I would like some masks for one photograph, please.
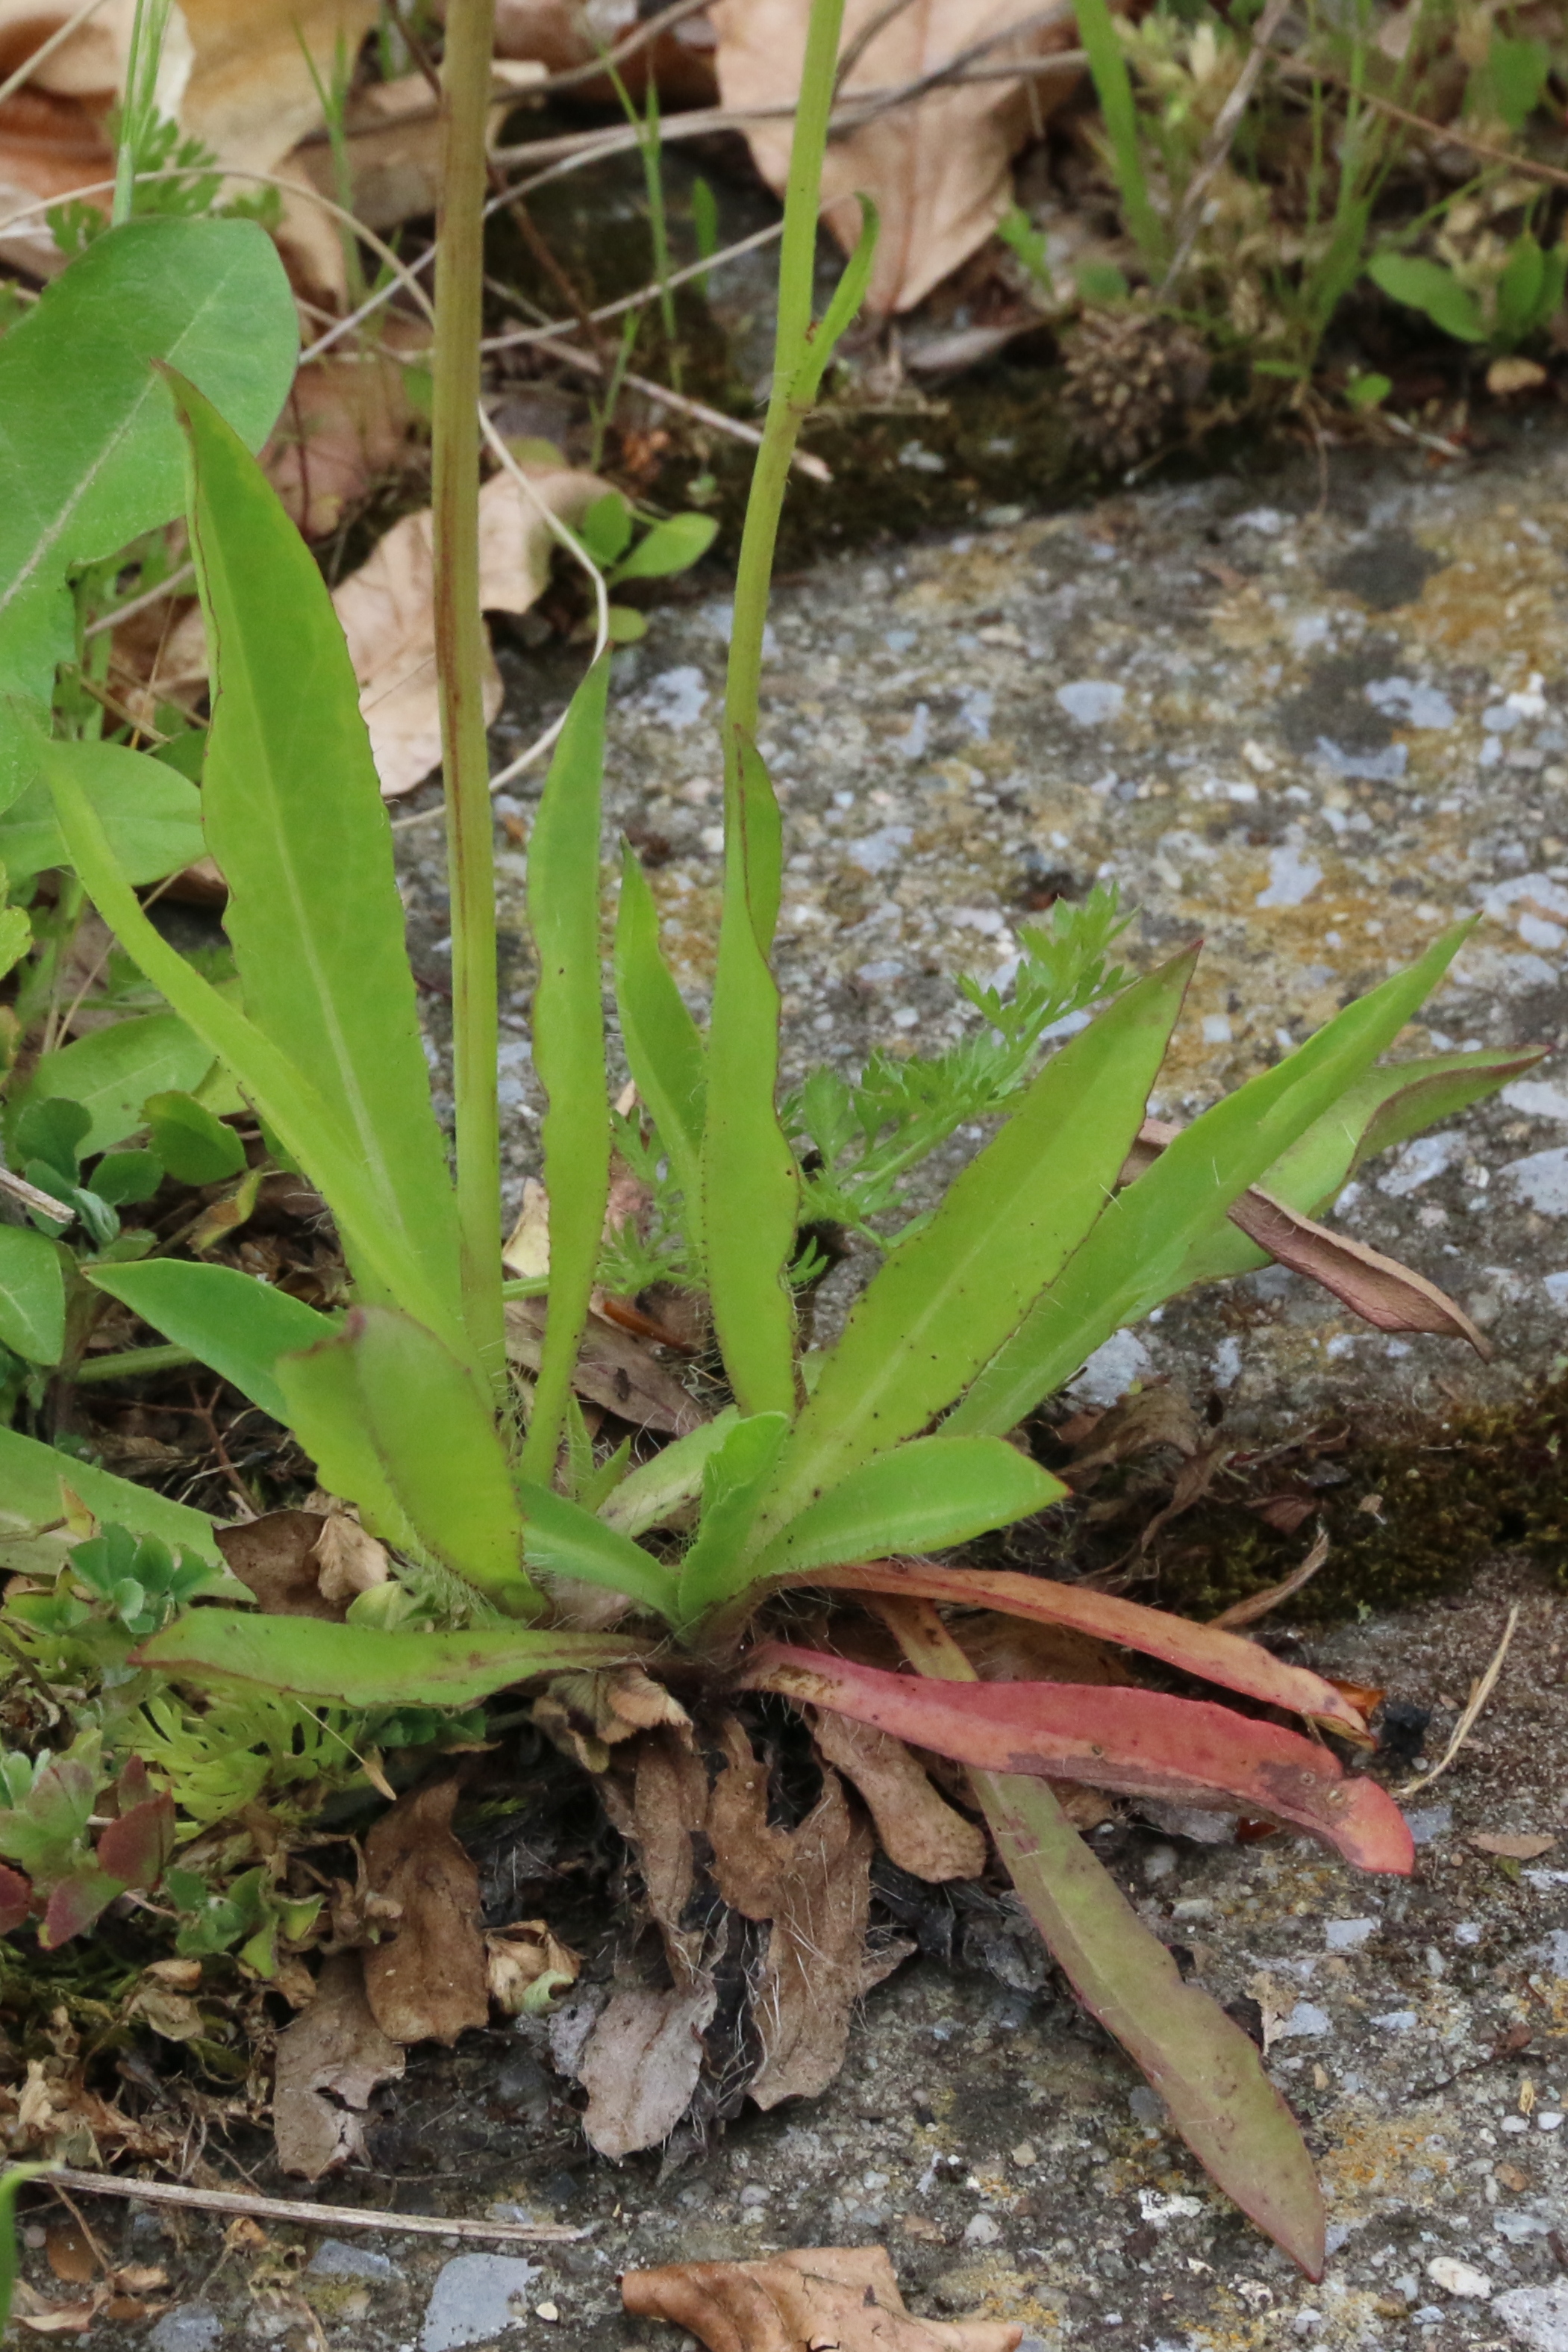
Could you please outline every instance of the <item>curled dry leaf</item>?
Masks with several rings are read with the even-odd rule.
[[[637,0],[497,0],[495,47],[499,58],[535,61],[551,74],[591,63],[637,26]],[[642,98],[652,77],[665,108],[711,104],[717,95],[712,63],[714,35],[705,15],[681,20],[620,64],[622,85],[634,99]],[[615,89],[608,77],[596,77],[578,86],[578,99],[591,105],[614,104]]]
[[[423,75],[416,73],[363,86],[350,95],[342,123],[351,190],[349,208],[370,227],[383,231],[437,209],[440,193],[440,127],[436,106]],[[339,196],[336,158],[328,137],[319,132],[301,142],[290,158],[290,170],[335,202]],[[489,137],[494,140],[524,90],[546,76],[542,63],[496,61],[496,99],[489,119]]]
[[[1010,158],[1078,78],[1071,68],[1033,80],[998,80],[933,90],[916,102],[884,111],[831,142],[821,177],[823,215],[845,250],[852,249],[861,233],[860,191],[876,202],[882,225],[867,305],[881,313],[909,310],[988,239],[1011,202]],[[947,66],[959,53],[1039,14],[1039,0],[915,0],[893,12],[879,0],[847,0],[841,52],[872,35],[841,88],[841,99],[904,84]],[[711,12],[718,40],[716,68],[727,108],[793,101],[800,81],[810,0],[717,0]],[[783,194],[792,134],[786,120],[751,124],[747,133],[758,169],[776,192]],[[987,63],[1014,62],[1070,47],[1075,37],[1069,8],[1059,24],[1022,31],[987,54]]]
[[[360,1594],[389,1581],[391,1574],[387,1549],[347,1513],[335,1513],[325,1518],[312,1550],[320,1597],[340,1614],[345,1614],[348,1605]]]
[[[718,1995],[712,1979],[705,1975],[684,1986],[663,1990],[629,1987],[613,1992],[583,2049],[577,2073],[590,2097],[582,2126],[591,2145],[601,2154],[615,2159],[667,2139],[685,2112],[697,2087],[704,2056],[703,2032],[715,2016]]]
[[[397,327],[390,325],[381,341],[352,358],[328,356],[298,373],[263,459],[269,477],[289,513],[308,540],[319,540],[334,531],[347,509],[359,501],[377,480],[392,475],[403,452],[415,415],[392,341]],[[180,650],[188,669],[193,656],[197,675],[204,675],[204,650],[199,625],[185,624]]]
[[[1500,1858],[1519,1861],[1532,1861],[1552,1850],[1557,1842],[1555,1834],[1504,1833],[1475,1832],[1467,1841],[1476,1850]]]
[[[822,1755],[855,1785],[873,1816],[883,1850],[894,1864],[929,1884],[977,1876],[984,1871],[988,1848],[983,1830],[946,1803],[908,1746],[870,1727],[825,1711],[813,1717],[814,1741]]]
[[[664,2319],[698,2337],[714,2352],[1015,2352],[1024,2331],[1017,2324],[977,2321],[945,2322],[919,2318],[906,2311],[885,2249],[803,2249],[752,2263],[682,2263],[624,2273],[622,2284],[624,2308],[634,2316]]]
[[[414,788],[439,761],[441,751],[436,676],[432,512],[428,509],[402,520],[382,539],[367,562],[335,591],[333,601],[349,645],[383,793],[390,797]],[[562,468],[529,468],[532,499],[507,472],[492,477],[480,493],[480,593],[483,609],[523,614],[547,585],[555,541],[539,506],[575,525],[607,486],[595,475]],[[496,717],[503,695],[492,664],[484,696],[486,719]]]
[[[277,2158],[283,2171],[314,2180],[364,2155],[364,2116],[373,2094],[382,2083],[401,2077],[404,2064],[402,2050],[378,2025],[365,1993],[359,1954],[345,1952],[324,1960],[314,2001],[281,2033],[277,2044],[273,2110]]]
[[[488,1986],[491,2000],[508,2016],[547,2014],[556,1994],[576,1981],[581,1969],[580,1956],[558,1940],[545,1921],[532,1920],[516,1923],[486,1935]]]
[[[405,2044],[431,2038],[451,2045],[465,2030],[484,2025],[488,2020],[488,1988],[477,1871],[450,1827],[461,1781],[455,1774],[407,1795],[376,1822],[365,1842],[367,1874],[375,1894],[402,1906],[396,1934],[363,1954],[365,1994],[379,2027],[393,2042]]]
[[[1186,1393],[1166,1384],[1155,1384],[1124,1399],[1097,1419],[1092,1431],[1074,1450],[1068,1475],[1075,1488],[1082,1488],[1097,1470],[1158,1448],[1169,1446],[1184,1457],[1193,1457],[1200,1447],[1202,1433],[1196,1412]]]

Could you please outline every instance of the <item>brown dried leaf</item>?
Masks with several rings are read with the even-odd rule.
[[[635,1851],[648,1907],[661,1935],[672,1976],[677,1987],[689,1986],[700,1978],[703,1930],[683,1928],[682,1920],[695,1882],[695,1838],[707,1827],[710,1801],[706,1769],[676,1727],[658,1727],[636,1742],[630,1800],[620,1778],[604,1783],[607,1811]]]
[[[289,513],[308,540],[326,538],[338,527],[346,509],[358,503],[376,481],[395,470],[414,419],[402,371],[393,352],[378,344],[351,359],[329,357],[298,372],[264,458],[267,473]],[[204,676],[204,651],[200,627],[191,633],[197,676]]]
[[[435,657],[432,512],[408,515],[383,536],[367,562],[334,592],[333,602],[348,642],[383,793],[391,797],[416,787],[438,762],[441,755]],[[555,541],[536,504],[508,472],[488,480],[480,493],[480,593],[483,609],[523,613],[535,602],[548,583]],[[537,501],[574,525],[607,487],[597,476],[568,469],[528,468]],[[486,719],[493,719],[500,706],[501,686],[491,664],[485,688]]]
[[[46,2256],[50,2269],[57,2278],[72,2284],[85,2284],[97,2275],[98,2262],[82,2230],[74,2221],[55,2222],[47,2231],[45,2243]]]
[[[1153,1385],[1120,1402],[1098,1420],[1091,1434],[1073,1454],[1069,1474],[1076,1489],[1084,1486],[1087,1474],[1161,1447],[1172,1448],[1186,1458],[1197,1454],[1201,1442],[1201,1428],[1188,1397],[1169,1385]]]
[[[905,2309],[886,2250],[872,2248],[799,2250],[752,2263],[681,2263],[622,2275],[624,2308],[635,2316],[664,2319],[699,2337],[714,2352],[1015,2352],[1024,2331],[1018,2324],[977,2321],[944,2322],[915,2317]]]
[[[578,2074],[590,2096],[582,2125],[590,2143],[602,2155],[618,2158],[665,2140],[685,2114],[697,2085],[704,2056],[703,2032],[714,2016],[718,1996],[711,1979],[704,1977],[681,1988],[663,1991],[627,1987],[614,1992],[590,2036],[578,2065]]]
[[[242,1525],[218,1530],[217,1541],[231,1572],[255,1594],[265,1613],[296,1615],[341,1622],[347,1603],[327,1598],[321,1590],[317,1546],[329,1523],[309,1510],[289,1509],[270,1512]]]
[[[591,1317],[572,1380],[577,1392],[631,1423],[675,1436],[688,1434],[710,1417],[674,1376],[658,1362],[644,1341],[596,1316]],[[538,1298],[509,1301],[506,1310],[507,1355],[511,1362],[533,1372],[538,1370],[545,1317],[545,1302]]]
[[[278,2037],[272,2112],[278,2161],[283,2171],[314,2180],[364,2155],[363,2116],[379,2084],[401,2077],[405,2064],[402,2051],[379,2027],[367,1999],[358,1953],[339,1953],[322,1963],[316,1999]]]
[[[481,1928],[478,1872],[450,1828],[461,1781],[454,1775],[413,1791],[376,1822],[364,1844],[368,1876],[374,1893],[402,1906],[395,1936],[364,1951],[365,1993],[379,2027],[394,2042],[405,2044],[432,2038],[451,2045],[465,2029],[486,2025],[488,2016],[486,1958]]]
[[[1522,1862],[1535,1859],[1552,1850],[1557,1843],[1555,1834],[1477,1833],[1470,1834],[1467,1842],[1475,1849],[1491,1855]]]
[[[488,1985],[491,1999],[509,2016],[541,2013],[556,1993],[575,1981],[580,1971],[580,1956],[559,1941],[544,1920],[517,1922],[486,1936]]]
[[[852,1815],[836,1772],[824,1768],[822,1794],[810,1814],[792,1832],[776,1828],[767,1822],[767,1775],[733,1717],[720,1732],[728,1764],[715,1787],[707,1813],[714,1876],[726,1901],[753,1919],[771,1921],[768,1947],[752,2003],[763,2054],[749,2093],[765,2110],[791,2096],[815,2096],[833,2079],[842,2063],[852,2007],[862,1989],[873,1841],[868,1827]]]
[[[956,1811],[942,1797],[910,1748],[893,1737],[830,1712],[817,1712],[812,1718],[813,1737],[820,1752],[854,1784],[872,1813],[883,1850],[895,1865],[929,1883],[978,1877],[985,1866],[988,1846],[982,1829]]]
[[[860,190],[875,200],[883,223],[867,302],[873,311],[907,310],[987,240],[1011,202],[1010,157],[1077,79],[1076,68],[1033,79],[1034,101],[1023,81],[998,80],[936,90],[917,102],[892,109],[832,141],[822,175],[823,215],[847,251],[861,233]],[[1038,13],[1038,0],[916,0],[893,14],[878,0],[850,0],[844,16],[843,51],[884,16],[842,87],[841,96],[900,85],[945,66],[962,50]],[[718,37],[716,65],[723,104],[735,109],[793,100],[800,84],[810,0],[716,0],[710,13]],[[758,167],[776,192],[783,193],[791,143],[788,121],[752,123],[746,131]],[[986,63],[1006,63],[1070,47],[1074,37],[1065,11],[1062,24],[1027,31],[987,53]]]
[[[392,1575],[386,1549],[347,1513],[333,1513],[322,1523],[313,1551],[321,1599],[342,1615],[357,1595],[387,1582]]]

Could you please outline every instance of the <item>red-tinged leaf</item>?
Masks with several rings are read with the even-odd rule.
[[[100,1870],[86,1865],[70,1877],[59,1883],[51,1893],[38,1940],[41,1949],[52,1950],[89,1927],[110,1901],[123,1890],[122,1882]]]
[[[1273,1706],[1330,1723],[1343,1736],[1364,1746],[1369,1744],[1362,1717],[1328,1680],[1308,1670],[1283,1664],[1251,1641],[1117,1597],[1018,1572],[946,1569],[925,1563],[884,1560],[816,1571],[806,1580],[814,1585],[973,1607],[982,1607],[1072,1629],[1159,1659],[1170,1665]]]
[[[1323,2206],[1312,2165],[1287,2105],[1267,2075],[1255,2045],[1207,1992],[1182,1979],[1171,1954],[1145,1926],[1063,1813],[1052,1791],[1039,1780],[981,1773],[974,1782],[1002,1860],[1051,1953],[1090,2012],[1117,2039],[1164,2101],[1174,2125],[1218,2186],[1315,2281],[1325,2260]]]
[[[1254,1187],[1230,1208],[1229,1220],[1278,1263],[1313,1280],[1373,1327],[1386,1332],[1414,1331],[1465,1339],[1484,1360],[1490,1360],[1493,1349],[1464,1311],[1431,1281],[1375,1249],[1338,1234]]]
[[[29,1881],[19,1872],[0,1864],[0,1936],[9,1935],[25,1923],[32,1908],[33,1892]]]
[[[1360,1868],[1404,1874],[1413,1868],[1414,1844],[1403,1816],[1388,1794],[1370,1780],[1347,1778],[1329,1749],[1271,1724],[1245,1717],[1224,1706],[1133,1688],[1051,1683],[935,1684],[781,1643],[766,1643],[747,1661],[743,1686],[767,1688],[800,1702],[837,1710],[977,1769],[1080,1780],[1120,1793],[1180,1802],[1239,1806],[1283,1820],[1333,1846]]]
[[[99,1836],[96,1851],[99,1866],[126,1887],[147,1889],[156,1883],[173,1848],[176,1810],[172,1795],[166,1793],[145,1799],[109,1824]]]

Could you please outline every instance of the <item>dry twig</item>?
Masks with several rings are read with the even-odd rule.
[[[452,2237],[473,2241],[519,2242],[563,2242],[581,2240],[589,2231],[561,2224],[480,2221],[402,2214],[300,2200],[278,2200],[254,2194],[203,2189],[169,2182],[113,2176],[60,2167],[43,2177],[46,2184],[81,2192],[107,2195],[229,2215],[246,2215],[263,2221],[299,2223],[307,2226]]]
[[[1472,1685],[1468,1702],[1444,1754],[1436,1766],[1396,1792],[1402,1801],[1427,1788],[1451,1766],[1467,1740],[1495,1686],[1521,1615],[1521,1603],[1512,1604],[1503,1635],[1492,1658],[1482,1675]]]

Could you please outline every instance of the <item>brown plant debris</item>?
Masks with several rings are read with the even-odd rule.
[[[885,2248],[804,2249],[750,2263],[682,2263],[625,2273],[622,2283],[624,2308],[634,2316],[664,2319],[697,2336],[713,2352],[1015,2352],[1024,2331],[1018,2324],[980,2321],[944,2322],[919,2318],[906,2310]]]
[[[401,2077],[404,2064],[402,2050],[381,2030],[367,1998],[358,1953],[340,1953],[323,1962],[314,2002],[282,2032],[277,2044],[273,2116],[278,2162],[285,2172],[315,2180],[365,2155],[364,2117],[373,2093],[382,2083]]]
[[[486,1955],[481,1928],[478,1872],[450,1827],[461,1781],[450,1775],[405,1796],[374,1824],[365,1843],[370,1884],[378,1895],[401,1906],[396,1934],[364,1951],[364,1990],[377,2024],[392,2042],[406,2044],[432,2038],[449,2045],[466,2029],[486,2025],[489,2015]]]

